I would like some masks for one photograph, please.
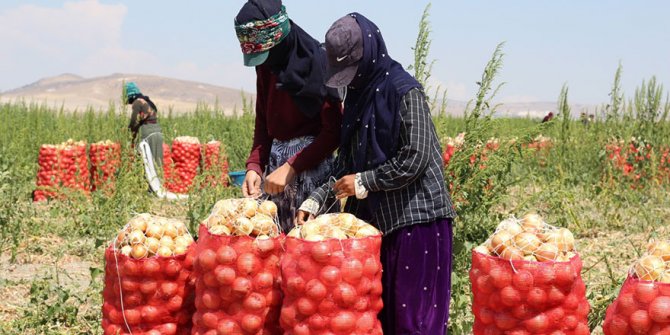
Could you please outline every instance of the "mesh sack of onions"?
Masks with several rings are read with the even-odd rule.
[[[171,150],[169,145],[163,142],[163,164],[162,168],[163,172],[163,184],[168,190],[172,189],[174,181],[174,163],[172,157]]]
[[[380,261],[381,233],[372,226],[347,213],[322,215],[294,229],[289,233],[285,243],[285,252],[281,262],[282,288],[284,296],[280,322],[286,334],[382,334],[381,325],[377,319],[377,315],[383,306],[382,297],[382,267]]]
[[[617,298],[607,309],[603,330],[606,335],[633,334],[670,334],[670,241],[652,241],[647,248],[647,252],[633,264]]]
[[[89,154],[91,166],[90,171],[92,178],[92,190],[113,191],[116,175],[120,167],[121,159],[121,148],[120,144],[107,140],[90,144]]]
[[[283,333],[279,326],[279,315],[281,300],[279,263],[282,247],[282,237],[276,222],[277,205],[270,201],[258,202],[252,199],[229,199],[216,202],[210,215],[200,226],[195,261],[196,293],[196,312],[193,317],[194,328],[192,334],[259,334],[278,335]]]
[[[191,334],[191,319],[194,309],[194,289],[192,273],[193,253],[194,249],[193,240],[184,224],[179,221],[145,214],[141,214],[130,220],[105,253],[105,286],[103,292],[103,316],[102,325],[104,334],[150,334],[154,335]]]
[[[228,159],[225,153],[225,150],[220,141],[210,141],[204,145],[204,150],[205,154],[204,161],[204,170],[207,175],[207,181],[206,185],[214,187],[219,185],[224,186],[228,186]]]
[[[87,147],[85,141],[75,141],[71,139],[58,145],[44,145],[40,148],[38,160],[39,167],[37,179],[37,188],[34,194],[34,201],[40,201],[52,198],[62,198],[69,192],[76,192],[86,194],[90,193],[90,173],[88,165]]]
[[[538,214],[528,214],[520,220],[510,218],[500,223],[495,232],[484,244],[475,248],[472,253],[472,267],[469,274],[473,293],[474,334],[555,334],[578,335],[590,333],[587,321],[590,306],[585,295],[585,285],[581,277],[582,261],[576,252],[574,237],[568,229],[549,226]]]
[[[172,144],[171,154],[174,167],[173,172],[173,182],[166,184],[166,188],[173,193],[177,193],[184,194],[188,193],[198,172],[201,159],[201,146],[199,141],[196,137],[183,136],[175,138]]]
[[[90,190],[90,171],[88,167],[88,158],[86,150],[86,143],[82,141],[77,141],[69,140],[61,144],[59,156],[60,156],[61,179],[62,187],[68,189],[79,191],[87,194]]]
[[[56,146],[54,145],[45,144],[40,147],[38,157],[38,168],[36,184],[37,188],[33,194],[33,201],[44,201],[55,197],[57,193],[56,192],[60,184],[59,152]]]

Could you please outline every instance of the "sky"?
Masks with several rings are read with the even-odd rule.
[[[500,102],[555,101],[563,84],[569,85],[571,102],[593,104],[607,101],[615,70],[620,62],[623,66],[623,88],[629,98],[641,81],[655,75],[660,82],[670,86],[670,26],[667,22],[670,5],[668,1],[593,0],[589,1],[509,0],[474,0],[462,1],[433,0],[430,16],[433,32],[430,58],[435,60],[432,83],[447,88],[449,99],[468,100],[473,97],[484,66],[498,43],[504,42],[504,65],[499,80],[506,83],[499,95]],[[233,20],[244,0],[200,0],[196,1],[150,0],[135,1],[99,0],[70,1],[4,0],[0,3],[0,92],[26,85],[42,78],[67,73],[91,77],[119,73],[136,73],[158,75],[209,83],[254,92],[255,78],[253,69],[244,67],[240,50],[233,28]],[[391,56],[407,67],[413,60],[412,52],[422,11],[429,0],[344,0],[330,1],[284,0],[289,16],[315,38],[321,41],[332,22],[352,11],[363,13],[380,27]]]

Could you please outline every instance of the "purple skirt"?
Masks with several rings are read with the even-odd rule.
[[[414,225],[397,230],[383,237],[381,255],[383,270],[382,278],[384,290],[382,294],[384,307],[379,316],[385,334],[399,335],[406,334],[439,335],[447,334],[451,285],[453,231],[451,219],[441,219],[430,223]]]

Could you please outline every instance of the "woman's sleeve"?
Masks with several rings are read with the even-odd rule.
[[[431,141],[434,130],[429,107],[423,93],[417,89],[413,89],[404,96],[400,105],[400,112],[402,119],[400,130],[399,149],[397,155],[374,169],[361,172],[361,180],[364,187],[370,192],[387,191],[404,188],[422,175],[428,166],[432,150]]]
[[[312,206],[301,207],[302,210],[305,210],[315,215],[320,214],[319,211],[325,208],[324,204],[330,205],[336,200],[333,188],[334,185],[337,180],[346,174],[346,166],[345,162],[346,158],[342,155],[338,155],[335,161],[335,164],[332,175],[327,182],[317,188],[311,193],[306,202],[312,202]]]
[[[257,69],[256,113],[255,120],[254,135],[252,147],[250,154],[246,162],[246,166],[247,170],[252,170],[262,176],[268,161],[272,143],[272,138],[268,135],[266,114],[267,110],[266,95],[266,89],[264,85],[265,78],[263,78],[261,70]]]
[[[298,174],[302,172],[316,167],[325,159],[331,156],[339,144],[340,138],[340,130],[342,119],[342,107],[339,101],[327,101],[325,101],[320,114],[321,120],[321,130],[313,142],[288,160],[288,162]]]

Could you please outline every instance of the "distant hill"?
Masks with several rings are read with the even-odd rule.
[[[97,110],[106,110],[111,101],[118,104],[120,100],[122,82],[135,81],[143,92],[151,97],[161,112],[166,112],[171,109],[174,113],[193,112],[200,102],[212,106],[218,103],[219,108],[230,115],[234,110],[241,111],[243,93],[239,90],[191,81],[149,75],[129,74],[114,74],[107,76],[91,78],[86,78],[73,74],[63,74],[58,76],[46,78],[20,88],[0,93],[0,102],[23,100],[30,102],[45,103],[50,106],[60,107],[62,105],[69,110],[82,110],[88,107],[92,107]],[[551,111],[556,112],[556,102],[525,102],[521,103],[509,102],[499,107],[497,115],[503,117],[525,117],[540,118]],[[452,115],[462,115],[468,102],[448,99],[446,113]],[[578,116],[581,111],[586,109],[593,110],[595,106],[588,105],[572,104],[572,116]],[[247,94],[249,98],[253,100],[253,94]]]
[[[86,78],[73,74],[64,74],[42,79],[36,82],[16,89],[0,93],[0,102],[23,100],[29,102],[45,103],[49,106],[64,107],[69,110],[82,110],[89,107],[99,110],[105,110],[111,102],[119,104],[123,82],[133,81],[137,83],[143,93],[149,96],[157,105],[160,111],[165,112],[171,109],[176,113],[194,111],[199,102],[214,106],[217,102],[219,107],[227,113],[232,113],[235,109],[240,110],[242,105],[242,92],[239,90],[190,81],[157,76],[133,74],[114,74],[102,77]]]

